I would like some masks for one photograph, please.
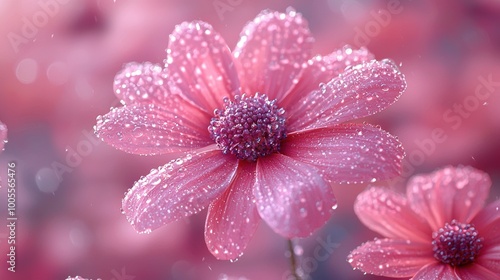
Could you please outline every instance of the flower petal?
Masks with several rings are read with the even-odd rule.
[[[474,218],[471,222],[477,229],[481,236],[485,238],[486,242],[494,244],[500,245],[500,234],[498,234],[500,231],[500,200],[497,200],[492,203],[488,205],[479,212]]]
[[[489,176],[485,173],[470,167],[446,167],[428,175],[413,176],[408,184],[407,193],[412,209],[418,214],[428,221],[433,231],[437,230],[454,219],[463,223],[469,223],[476,214],[483,208],[485,200],[488,195],[491,183]]]
[[[490,270],[495,272],[500,275],[500,206],[500,200],[496,200],[496,201],[483,208],[474,218],[471,222],[476,228],[479,234],[484,240],[484,246],[481,250],[476,262]]]
[[[437,261],[432,254],[432,248],[430,244],[420,243],[402,240],[381,239],[367,242],[358,247],[349,254],[348,261],[354,269],[358,269],[364,272],[381,276],[392,277],[411,277],[424,266]]]
[[[415,241],[425,243],[431,243],[431,231],[427,224],[411,210],[407,200],[403,195],[399,194],[385,188],[376,187],[372,187],[359,194],[355,203],[354,208],[356,214],[363,224],[372,230],[377,232],[386,237],[398,239]]]
[[[415,274],[410,280],[434,280],[438,279],[447,280],[453,280],[460,279],[455,273],[455,269],[448,265],[438,262],[433,263],[429,264],[424,267]]]
[[[253,194],[253,187],[255,180],[255,164],[244,161],[240,161],[239,166],[234,179],[229,188],[225,191],[223,195],[210,204],[207,216],[205,232],[205,239],[207,246],[210,251],[217,259],[228,260],[232,260],[240,257],[251,239],[259,223],[260,219]]]
[[[311,56],[311,52],[313,40],[306,21],[302,16],[294,11],[290,11],[286,14],[269,11],[265,11],[260,14],[251,22],[244,27],[239,41],[233,53],[238,62],[240,79],[242,83],[243,92],[252,95],[257,92],[266,94],[271,100],[276,99],[283,95],[297,82],[304,65]]]
[[[122,203],[123,210],[128,220],[138,232],[147,233],[161,226],[199,212],[211,202],[222,194],[230,184],[237,169],[237,160],[222,154],[214,145],[211,149],[192,155],[188,155],[184,158],[175,160],[157,169],[153,169],[148,175],[142,178],[134,184],[133,188],[128,191]]]
[[[485,247],[482,248],[479,254],[477,259],[475,260],[474,265],[480,265],[485,268],[491,271],[497,273],[495,274],[500,275],[500,244],[497,243],[492,245],[488,245],[488,241],[485,237]],[[498,236],[498,231],[494,233]]]
[[[315,166],[327,180],[338,183],[356,183],[388,179],[398,176],[401,171],[401,161],[404,155],[404,151],[400,143],[395,137],[380,129],[366,124],[341,124],[330,128],[326,128],[289,134],[283,143],[281,152],[293,158]]]
[[[500,274],[494,272],[482,266],[477,264],[467,266],[463,267],[455,268],[455,272],[458,278],[456,279],[469,280],[483,279],[494,280],[499,280],[500,278]]]
[[[393,62],[389,60],[376,61],[374,60],[348,68],[341,74],[311,93],[296,101],[289,107],[285,107],[289,116],[288,123],[289,131],[293,131],[325,127],[368,116],[380,112],[395,102],[406,88],[406,84],[404,76]]]
[[[337,204],[331,187],[323,179],[315,168],[311,166],[292,159],[292,158],[279,154],[273,154],[273,155],[261,158],[257,162],[257,180],[254,189],[254,193],[260,216],[267,222],[274,231],[288,238],[309,236],[317,229],[327,222]]]
[[[166,99],[170,105],[148,104],[135,104],[113,109],[106,115],[98,117],[95,132],[97,136],[107,143],[120,150],[130,153],[152,155],[179,152],[199,148],[213,144],[210,138],[207,128],[210,120],[209,116],[188,103],[178,96],[173,95]]]
[[[207,112],[212,113],[214,109],[223,107],[223,97],[230,97],[239,93],[239,81],[232,55],[227,45],[222,37],[207,23],[200,21],[194,22],[185,22],[175,27],[175,31],[171,34],[167,53],[166,66],[171,79],[179,89],[179,93]]]
[[[145,63],[127,63],[122,70],[116,74],[113,85],[115,94],[124,104],[145,103],[162,103],[166,96],[170,95],[170,90],[165,80],[162,76],[162,66],[147,62]]]
[[[304,95],[318,88],[319,84],[328,82],[343,72],[346,67],[356,65],[374,59],[374,55],[369,52],[366,48],[354,49],[350,46],[346,45],[341,49],[339,49],[326,56],[316,56],[308,61],[307,66],[302,73],[299,81],[289,92],[283,100],[278,100],[281,106],[286,107],[295,102]]]

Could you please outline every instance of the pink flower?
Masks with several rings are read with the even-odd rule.
[[[387,237],[364,243],[352,252],[348,258],[352,266],[367,273],[390,277],[414,277],[411,279],[500,279],[500,199],[485,207],[484,204],[489,192],[491,182],[488,175],[470,167],[448,167],[427,175],[415,176],[409,181],[406,197],[384,188],[372,187],[359,195],[354,207],[356,214],[367,227]]]
[[[147,232],[208,208],[205,232],[206,244],[213,255],[220,259],[235,259],[241,255],[262,218],[277,233],[287,238],[307,236],[326,223],[337,204],[329,182],[348,183],[390,178],[398,175],[403,151],[396,138],[376,127],[366,124],[344,124],[344,122],[375,114],[395,102],[406,86],[404,77],[390,60],[375,61],[366,49],[355,50],[345,47],[326,56],[311,57],[313,39],[303,17],[292,10],[285,14],[267,11],[260,14],[244,28],[239,42],[232,53],[222,38],[209,24],[199,21],[178,25],[170,36],[164,68],[150,63],[128,65],[115,78],[115,92],[124,105],[97,119],[96,132],[103,140],[117,148],[130,153],[150,155],[184,152],[185,156],[156,169],[136,182],[123,201],[123,212],[138,232]]]

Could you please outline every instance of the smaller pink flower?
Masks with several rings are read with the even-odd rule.
[[[372,187],[360,194],[353,208],[360,220],[368,227],[387,238],[367,242],[355,249],[348,257],[348,261],[355,268],[371,274],[390,277],[412,277],[412,279],[500,279],[500,199],[485,207],[484,204],[489,192],[491,182],[488,175],[471,167],[447,167],[428,175],[415,176],[409,181],[406,197],[384,188]]]

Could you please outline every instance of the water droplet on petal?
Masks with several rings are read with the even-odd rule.
[[[316,207],[318,211],[321,211],[323,207],[323,203],[321,201],[317,201],[319,202],[316,202]]]
[[[308,214],[306,209],[305,208],[301,208],[300,211],[300,216],[302,217],[306,217],[307,215]]]
[[[162,180],[161,181],[161,177],[158,177],[153,180],[151,182],[152,185],[156,185],[155,186],[160,184]]]

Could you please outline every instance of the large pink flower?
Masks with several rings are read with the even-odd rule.
[[[185,152],[185,156],[154,170],[136,183],[123,200],[123,212],[138,232],[147,232],[208,208],[205,233],[206,244],[213,255],[220,259],[234,259],[241,255],[262,218],[274,231],[285,237],[305,237],[326,223],[337,204],[329,182],[348,183],[390,178],[398,175],[403,151],[396,138],[376,127],[365,124],[343,124],[348,121],[377,113],[396,101],[406,86],[404,77],[390,60],[375,61],[367,50],[345,47],[326,56],[311,57],[313,39],[303,17],[292,10],[285,14],[267,11],[260,14],[244,28],[239,42],[232,53],[220,35],[208,23],[197,21],[178,25],[170,36],[164,68],[150,63],[128,65],[115,78],[115,92],[124,105],[97,119],[96,132],[104,141],[126,152],[149,155]]]
[[[412,277],[418,279],[500,279],[500,199],[485,207],[484,204],[489,192],[491,181],[487,174],[469,167],[447,167],[429,175],[415,176],[409,181],[406,197],[384,188],[374,187],[370,188],[359,195],[354,207],[356,214],[366,226],[386,237],[365,243],[354,250],[348,258],[352,266],[365,272],[388,277]]]

